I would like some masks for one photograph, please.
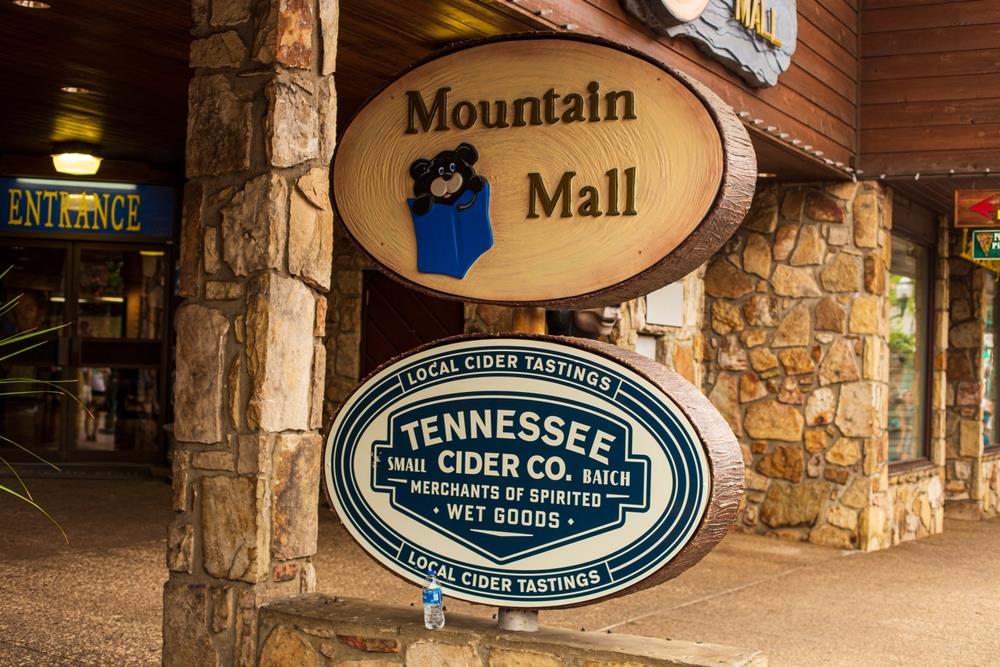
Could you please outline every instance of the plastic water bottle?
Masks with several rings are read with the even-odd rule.
[[[435,630],[444,627],[445,623],[442,589],[433,570],[427,570],[427,577],[422,593],[424,612],[424,622],[427,629]]]

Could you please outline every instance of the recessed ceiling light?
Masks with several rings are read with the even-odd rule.
[[[59,87],[62,92],[73,94],[90,94],[94,92],[92,89],[84,87],[78,86],[72,86],[71,85]]]
[[[759,177],[757,178],[776,178],[778,174],[771,172],[758,172],[757,176]]]
[[[48,9],[52,6],[49,3],[38,0],[12,0],[12,3],[17,6],[30,9]]]

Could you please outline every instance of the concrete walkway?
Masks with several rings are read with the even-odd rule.
[[[949,522],[944,535],[873,554],[859,554],[734,534],[692,570],[660,587],[593,606],[566,611],[542,612],[542,624],[709,642],[763,649],[773,665],[1000,665],[1000,520],[976,523]],[[153,665],[159,663],[161,586],[166,577],[163,559],[169,511],[169,487],[158,481],[31,481],[34,494],[65,526],[72,542],[65,546],[55,529],[30,510],[2,497],[0,504],[0,665]],[[317,568],[321,591],[408,605],[419,601],[419,590],[387,574],[356,547],[330,512],[322,511]],[[451,601],[447,609],[489,616],[494,610]]]

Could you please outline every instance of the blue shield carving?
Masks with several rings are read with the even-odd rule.
[[[438,273],[462,279],[479,257],[493,246],[493,235],[489,217],[490,189],[486,183],[480,192],[466,190],[458,200],[452,204],[434,203],[426,214],[417,214],[414,209],[415,198],[407,199],[414,226],[417,245],[417,270],[422,273]]]
[[[439,532],[461,542],[498,564],[549,550],[561,545],[623,526],[627,512],[644,512],[649,507],[649,458],[632,454],[630,426],[601,410],[565,399],[512,392],[488,395],[470,394],[417,403],[391,415],[388,442],[375,442],[371,485],[376,491],[389,493],[392,506]],[[599,432],[606,445],[595,450],[581,438],[554,446],[555,434],[518,421],[527,412],[550,429],[552,423],[593,435]],[[449,426],[461,430],[461,437],[452,438]]]

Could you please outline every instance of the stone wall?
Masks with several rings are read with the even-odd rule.
[[[873,506],[888,508],[884,513],[886,523],[880,530],[889,537],[889,543],[880,546],[889,546],[943,532],[944,508],[944,494],[942,480],[942,468],[937,466],[927,466],[890,475],[888,493],[879,493],[875,500],[878,504]]]
[[[747,495],[737,524],[744,530],[846,548],[872,549],[888,546],[886,508],[875,505],[878,493],[888,492],[886,431],[888,363],[887,274],[890,256],[891,195],[877,183],[840,183],[829,185],[769,185],[758,192],[745,224],[710,263],[705,275],[706,361],[705,391],[725,417],[740,440],[747,469]]]
[[[312,595],[275,603],[261,610],[259,667],[311,666],[336,667],[573,667],[755,666],[764,667],[768,658],[758,651],[709,644],[624,635],[539,628],[538,632],[507,632],[497,629],[495,622],[449,612],[445,628],[430,632],[423,627],[420,607],[395,608],[359,601]]]
[[[164,588],[163,657],[164,665],[255,665],[257,608],[272,597],[312,591],[316,576],[311,560],[316,543],[325,348],[322,343],[325,293],[330,287],[333,236],[328,167],[335,141],[335,97],[333,82],[337,7],[334,0],[291,2],[287,0],[194,0],[190,64],[196,70],[189,87],[185,190],[182,210],[180,295],[186,299],[177,312],[172,521],[165,560],[170,573]]]
[[[609,338],[610,342],[629,350],[635,350],[639,335],[653,336],[656,340],[656,360],[675,371],[697,387],[701,387],[703,382],[704,340],[703,330],[704,320],[704,267],[682,279],[683,291],[683,302],[682,325],[677,327],[649,324],[646,317],[647,307],[646,298],[639,298],[622,304],[622,317]]]
[[[983,492],[982,513],[983,518],[994,518],[1000,516],[1000,451],[992,449],[983,457],[980,469],[980,486]]]
[[[513,319],[514,309],[510,307],[483,304],[468,303],[464,304],[465,333],[497,333],[513,331],[514,324]]]
[[[984,376],[983,359],[984,338],[986,331],[987,282],[994,279],[989,272],[958,256],[960,240],[956,238],[949,263],[951,279],[949,345],[947,364],[947,397],[948,407],[947,424],[946,511],[950,517],[972,519],[979,518],[985,489],[981,485],[981,467],[984,447],[983,426],[983,395],[986,390],[982,381]]]
[[[328,297],[329,304],[326,314],[325,346],[327,358],[333,361],[327,366],[324,408],[324,425],[329,423],[342,403],[359,382],[361,370],[361,331],[363,300],[363,271],[373,268],[371,261],[357,243],[352,239],[341,221],[337,219],[334,225],[334,255],[331,282],[333,286]]]

